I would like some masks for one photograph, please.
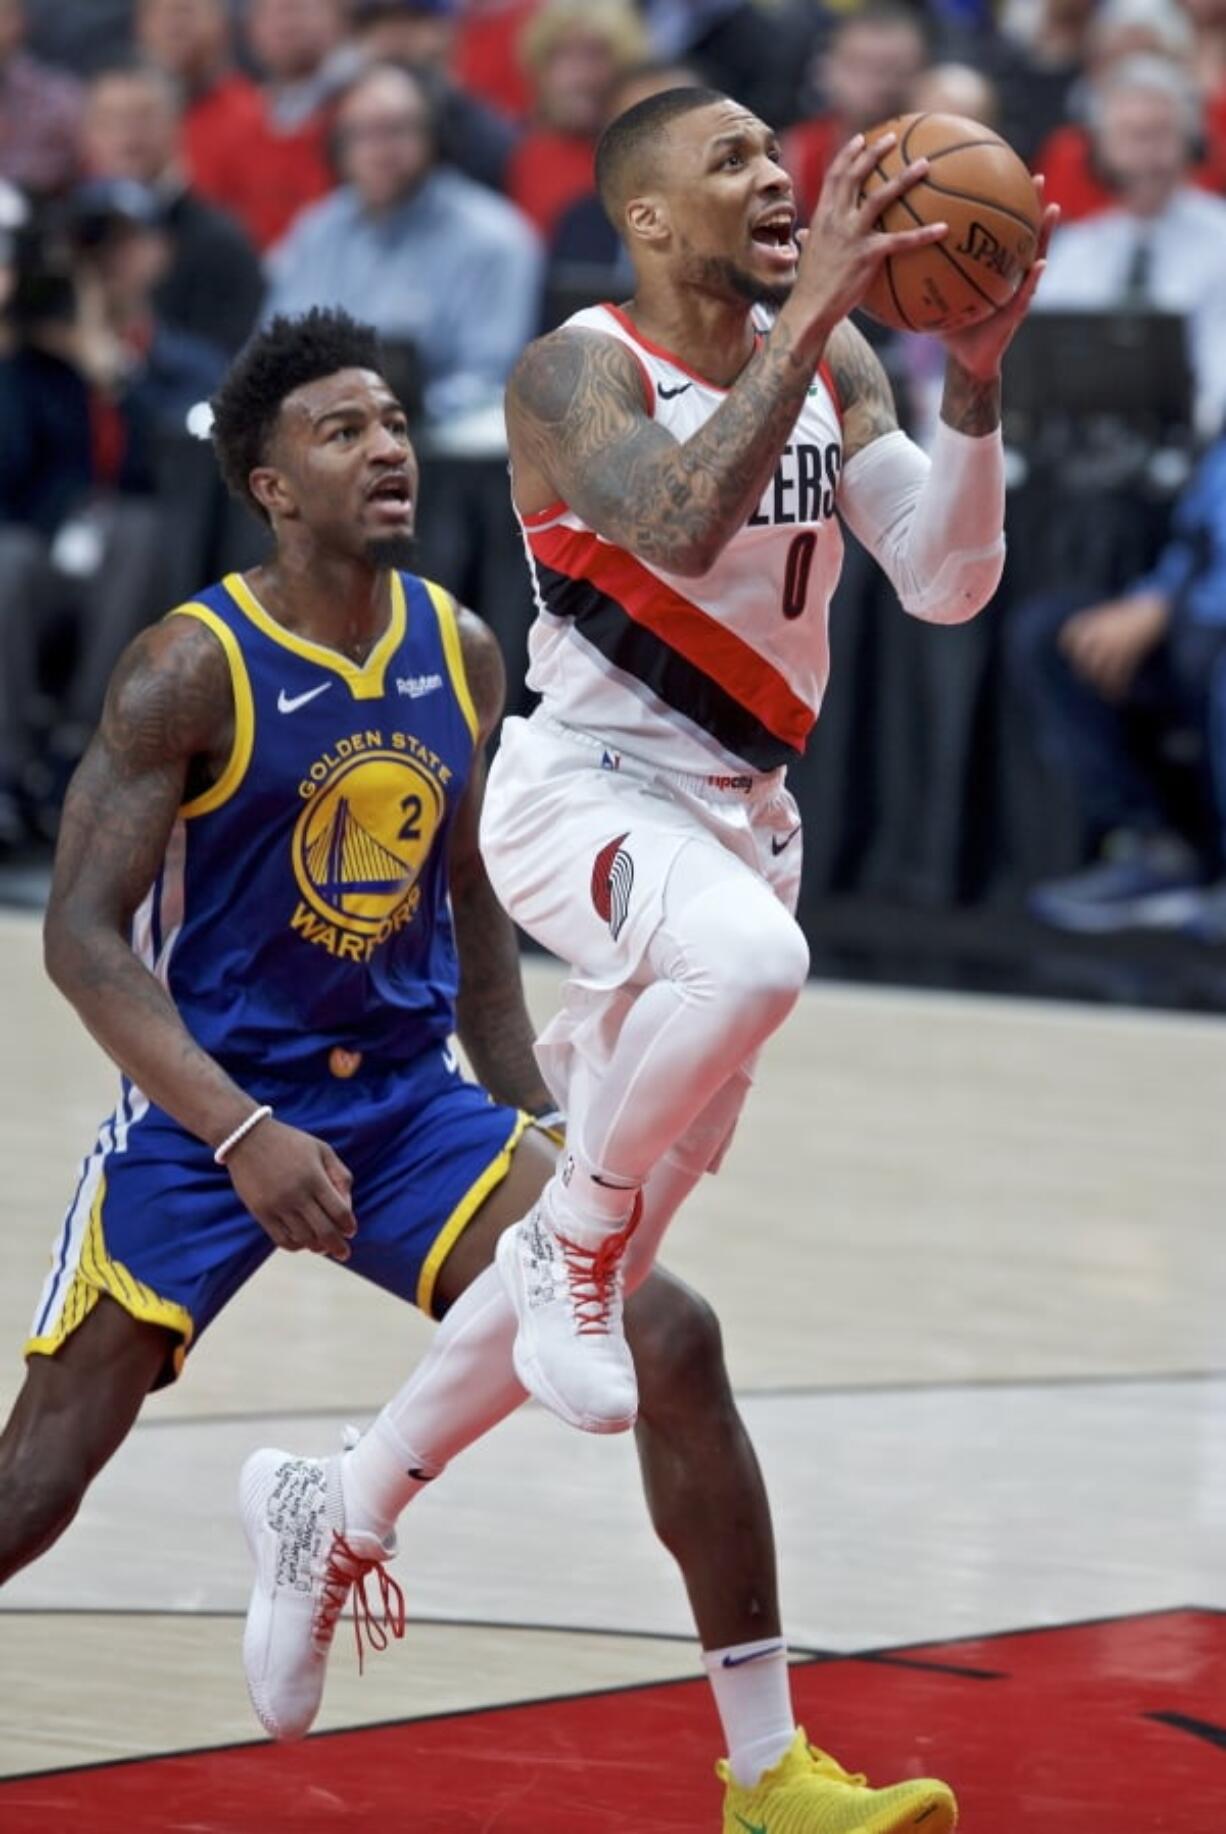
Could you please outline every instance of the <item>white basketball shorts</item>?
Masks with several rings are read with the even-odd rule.
[[[691,776],[662,770],[609,748],[597,739],[562,726],[538,710],[530,719],[509,718],[490,773],[481,826],[481,849],[495,893],[518,926],[570,968],[562,1009],[541,1035],[536,1049],[545,1081],[564,1112],[583,1100],[582,1079],[600,1075],[635,997],[650,976],[645,952],[663,917],[665,892],[674,862],[691,844],[720,850],[732,904],[748,873],[767,883],[793,916],[798,902],[803,847],[798,809],[781,772]],[[752,1077],[748,1063],[688,1133],[680,1151],[700,1169],[715,1169],[728,1144]]]

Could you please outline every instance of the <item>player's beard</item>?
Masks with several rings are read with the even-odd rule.
[[[398,533],[369,538],[364,546],[363,555],[368,565],[375,569],[415,571],[418,545],[414,534]]]
[[[721,256],[693,257],[689,279],[704,290],[726,298],[730,296],[751,306],[760,304],[777,311],[785,304],[792,290],[793,281],[782,285],[771,285],[739,266],[735,260]]]

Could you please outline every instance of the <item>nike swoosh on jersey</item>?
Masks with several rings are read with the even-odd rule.
[[[330,688],[333,684],[329,681],[325,681],[314,688],[291,698],[282,687],[278,694],[277,705],[278,711],[284,714],[292,713]]]
[[[801,825],[797,825],[786,836],[781,839],[777,836],[772,836],[771,841],[772,854],[778,856],[785,850],[801,831]]]
[[[657,393],[661,399],[670,399],[678,396],[693,386],[688,382],[671,388],[663,384],[657,385]]]

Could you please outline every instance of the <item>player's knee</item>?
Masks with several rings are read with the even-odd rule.
[[[736,930],[724,966],[724,998],[773,1027],[790,1011],[806,981],[810,965],[809,949],[801,929],[781,906],[759,912],[760,921],[742,931]]]
[[[737,1012],[751,1021],[777,1022],[790,1010],[806,980],[810,964],[808,947],[800,927],[773,895],[764,890],[739,904],[723,895],[717,900],[707,894],[682,913],[686,939],[685,955],[697,993],[717,1001],[724,1011]]]
[[[640,1409],[647,1418],[660,1411],[712,1404],[723,1396],[727,1387],[721,1328],[715,1312],[705,1299],[678,1283],[670,1282],[666,1300],[654,1305],[649,1324],[635,1339],[634,1352],[640,1390]]]
[[[810,969],[811,961],[808,943],[798,923],[785,913],[781,912],[782,922],[777,919],[769,935],[763,938],[761,950],[753,969],[757,982],[768,997],[793,1003],[806,983]]]

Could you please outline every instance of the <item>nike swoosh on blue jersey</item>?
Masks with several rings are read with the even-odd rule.
[[[312,689],[293,697],[288,696],[283,688],[279,692],[277,702],[278,711],[284,714],[291,713],[329,689],[333,684],[328,680]]]

